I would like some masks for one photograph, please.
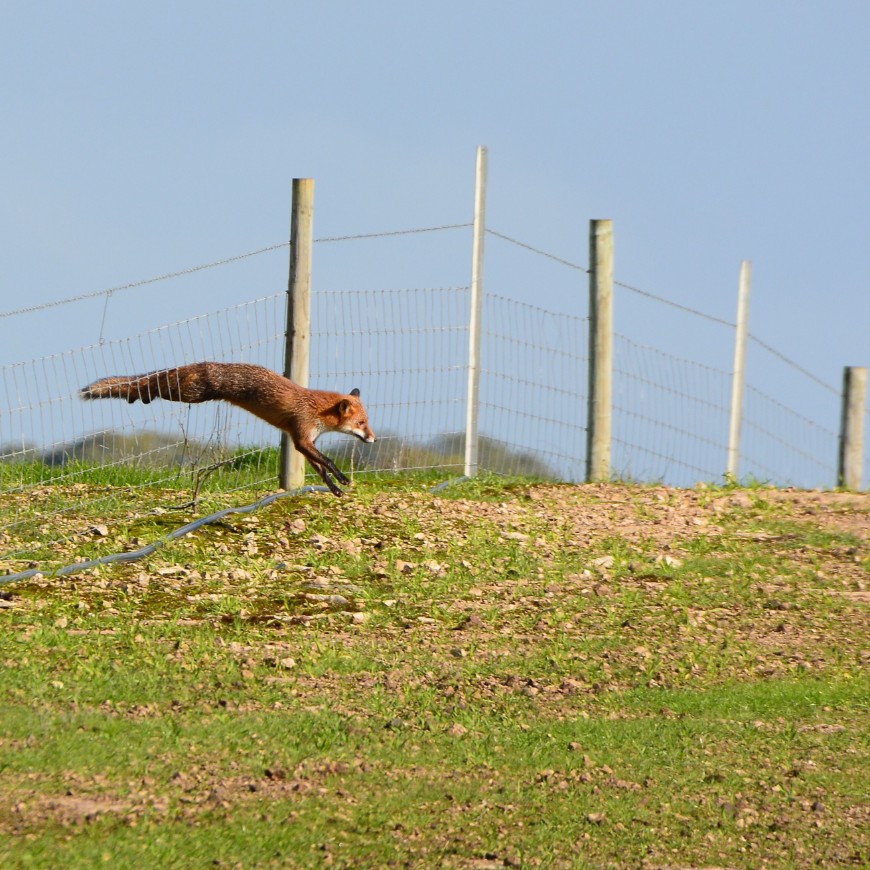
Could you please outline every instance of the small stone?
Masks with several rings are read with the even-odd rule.
[[[572,678],[565,678],[560,685],[560,690],[565,694],[574,694],[583,690],[584,686],[582,682]]]
[[[455,626],[453,628],[454,631],[462,631],[467,629],[480,627],[484,625],[483,620],[475,614],[471,614],[465,618]]]
[[[304,593],[303,596],[306,600],[324,603],[334,607],[347,607],[350,603],[348,599],[342,595],[332,594]]]

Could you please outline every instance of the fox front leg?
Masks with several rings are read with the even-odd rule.
[[[330,476],[330,472],[344,485],[350,484],[350,480],[338,468],[333,461],[311,444],[295,444],[297,450],[302,453],[330,490],[336,496],[342,496],[343,492]]]

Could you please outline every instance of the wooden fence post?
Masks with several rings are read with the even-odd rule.
[[[613,332],[613,283],[614,265],[613,222],[609,220],[591,220],[590,224],[589,340],[589,392],[588,397],[586,482],[605,482],[610,479],[611,467]]]
[[[752,263],[745,259],[741,264],[739,284],[733,373],[726,475],[729,481],[737,482],[739,471],[740,445],[745,375],[745,364],[751,285]]]
[[[310,333],[310,301],[313,233],[314,179],[293,179],[290,244],[290,253],[284,367],[284,375],[303,387],[307,387],[309,380]],[[304,484],[305,466],[304,457],[295,450],[287,433],[282,433],[279,478],[279,488],[286,490],[299,488]]]
[[[864,454],[864,422],[865,418],[868,376],[868,369],[864,367],[845,367],[844,372],[841,424],[841,429],[839,442],[838,485],[853,490],[860,490],[862,485]]]
[[[483,290],[483,273],[484,257],[487,162],[487,146],[477,146],[476,175],[473,227],[472,272],[470,295],[469,348],[464,470],[465,477],[477,476],[478,468],[478,431],[481,321]]]

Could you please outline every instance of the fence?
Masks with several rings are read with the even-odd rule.
[[[105,515],[157,516],[206,492],[251,494],[275,490],[279,464],[275,431],[238,409],[218,403],[193,407],[172,403],[81,402],[80,387],[106,374],[131,374],[203,359],[253,362],[280,369],[285,349],[287,294],[281,292],[111,338],[103,335],[109,300],[155,286],[149,281],[65,300],[64,320],[89,319],[99,322],[99,338],[90,344],[0,365],[0,553],[0,569],[14,571],[34,561],[73,559]],[[432,471],[446,478],[467,471],[471,286],[314,290],[311,294],[310,387],[361,391],[379,440],[370,446],[326,435],[320,448],[352,466],[355,476],[383,471]],[[499,294],[497,268],[480,302],[476,468],[580,483],[587,478],[590,393],[590,319],[583,310],[588,269],[478,224],[474,228],[484,239],[559,271],[576,290],[574,311],[553,311]],[[650,306],[666,326],[666,349],[624,334],[618,317],[612,345],[610,461],[605,476],[680,485],[723,480],[728,458],[735,325],[617,281],[612,289],[620,306]],[[834,487],[843,471],[842,453],[858,453],[858,477],[868,478],[867,460],[859,453],[866,412],[859,388],[851,400],[750,333],[748,337],[740,462],[740,478],[804,487]],[[320,259],[345,244],[441,238],[447,230],[462,242],[469,223],[407,232],[315,240],[312,249]],[[200,280],[268,258],[286,257],[287,243],[154,279],[172,286],[179,281]],[[694,360],[676,350],[686,322],[707,330],[724,366]],[[41,309],[32,307],[2,314],[0,321],[36,336]],[[851,428],[838,425],[842,407],[852,404]],[[101,485],[98,469],[113,486]]]

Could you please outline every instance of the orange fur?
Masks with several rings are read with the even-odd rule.
[[[80,390],[84,399],[121,398],[131,403],[139,400],[146,404],[157,398],[178,402],[197,403],[215,400],[229,401],[289,434],[297,450],[302,453],[335,495],[343,494],[330,475],[347,485],[350,481],[313,443],[322,432],[337,431],[353,435],[366,442],[376,441],[357,389],[346,394],[303,388],[282,375],[260,366],[242,363],[201,362],[129,377],[106,377]]]

